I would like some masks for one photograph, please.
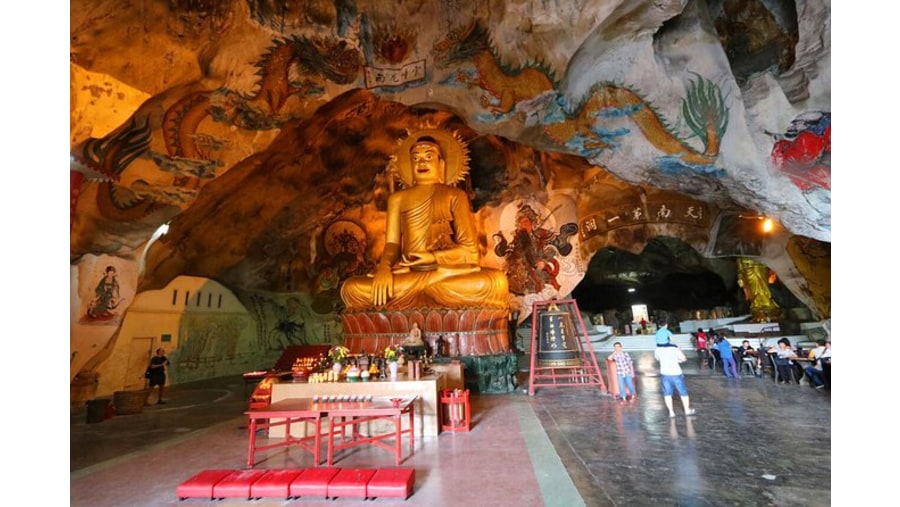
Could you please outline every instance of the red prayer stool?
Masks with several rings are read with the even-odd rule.
[[[213,487],[224,478],[234,472],[234,470],[228,469],[216,469],[212,470],[204,470],[194,475],[177,486],[176,492],[178,499],[195,498],[200,498],[213,499]]]
[[[289,491],[290,497],[316,496],[327,497],[327,488],[330,481],[341,469],[334,467],[317,467],[306,469],[293,480],[290,485]]]
[[[377,471],[373,469],[353,468],[342,469],[342,470],[331,479],[327,486],[327,492],[326,496],[330,498],[341,497],[347,497],[366,498],[367,492],[367,484]]]
[[[411,495],[415,478],[415,469],[409,468],[379,468],[369,481],[367,485],[366,494],[367,498],[387,497],[407,499]]]
[[[234,471],[213,486],[212,495],[215,498],[240,498],[251,499],[250,492],[252,484],[264,475],[268,471],[263,469],[255,470],[238,470]]]
[[[305,469],[272,469],[268,470],[255,482],[250,486],[250,498],[291,498],[290,486],[294,479],[302,473]]]

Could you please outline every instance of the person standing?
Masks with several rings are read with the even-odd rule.
[[[673,347],[677,345],[671,343],[670,340],[674,333],[668,330],[668,323],[665,321],[660,321],[658,330],[655,334],[655,341],[657,347]]]
[[[719,352],[725,376],[729,378],[739,378],[739,373],[738,373],[731,345],[724,335],[718,338],[718,342],[716,343],[716,347]]]
[[[709,355],[707,335],[702,328],[698,328],[696,335],[696,348],[698,353],[698,357],[701,369],[709,367]]]
[[[171,364],[165,355],[165,350],[162,348],[158,348],[154,357],[150,359],[150,364],[148,368],[149,376],[149,380],[148,384],[152,394],[153,386],[159,386],[158,399],[157,404],[167,404],[163,399],[163,395],[166,378],[166,368]]]
[[[618,379],[619,393],[621,397],[620,401],[624,402],[629,399],[626,395],[626,386],[630,394],[630,400],[635,401],[637,397],[633,380],[634,376],[633,360],[629,354],[623,350],[621,342],[616,342],[614,345],[614,352],[608,356],[608,360],[614,360],[616,365],[616,370]]]
[[[670,418],[675,417],[673,402],[673,392],[677,390],[686,416],[692,416],[696,414],[696,409],[690,407],[690,401],[684,375],[680,364],[688,359],[677,345],[673,344],[669,346],[658,346],[654,352],[654,357],[659,362],[662,387],[664,401],[669,413]]]

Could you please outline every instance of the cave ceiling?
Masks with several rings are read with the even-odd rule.
[[[585,257],[612,246],[638,255],[654,236],[673,237],[696,254],[708,250],[718,214],[752,212],[774,218],[787,233],[830,244],[830,2],[817,1],[737,0],[681,1],[463,1],[151,1],[74,0],[70,5],[72,208],[71,262],[87,255],[109,255],[137,261],[147,252],[139,287],[160,289],[179,274],[211,277],[232,287],[280,292],[313,290],[318,281],[317,258],[323,256],[322,236],[332,223],[373,224],[379,221],[393,182],[386,168],[397,142],[408,130],[427,125],[452,130],[469,145],[470,173],[464,183],[476,212],[484,213],[523,198],[548,203],[555,194],[574,201]],[[706,210],[702,225],[646,220],[638,227],[618,228],[618,211],[677,201],[679,214]],[[381,248],[377,225],[363,246],[370,260]],[[147,249],[148,240],[163,223],[169,231]]]

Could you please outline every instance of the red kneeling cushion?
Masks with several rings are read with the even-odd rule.
[[[372,469],[352,468],[342,470],[332,478],[327,487],[327,497],[331,498],[340,497],[351,497],[366,498],[366,488],[369,481],[374,475],[376,470]]]
[[[289,492],[291,497],[314,496],[326,497],[328,482],[342,469],[331,467],[307,468],[291,482]]]
[[[231,473],[213,486],[212,496],[215,498],[250,498],[250,490],[253,483],[265,474],[268,470],[260,469],[255,470],[238,470]]]
[[[204,470],[194,475],[177,486],[176,493],[179,499],[192,498],[200,498],[213,499],[213,487],[224,478],[234,472],[234,470],[228,469],[217,469],[213,470]]]
[[[251,485],[250,494],[250,498],[287,498],[291,497],[290,490],[290,486],[294,479],[302,473],[305,469],[270,469],[255,482]]]
[[[367,498],[385,497],[400,498],[408,498],[412,492],[414,481],[415,483],[415,470],[411,468],[379,468],[368,482],[366,494]]]

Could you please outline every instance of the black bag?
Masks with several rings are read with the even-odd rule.
[[[144,374],[144,378],[147,379],[149,379],[151,375],[151,366],[150,368],[149,365]]]

